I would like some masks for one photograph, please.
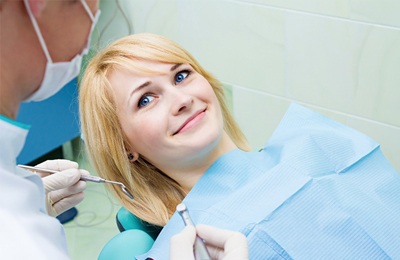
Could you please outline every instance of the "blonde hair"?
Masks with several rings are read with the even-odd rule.
[[[110,189],[124,206],[135,215],[146,222],[160,226],[164,226],[168,221],[174,212],[176,207],[186,195],[185,191],[172,179],[148,162],[141,158],[132,164],[127,157],[127,148],[128,143],[123,133],[117,116],[112,87],[108,79],[109,75],[114,71],[123,69],[130,71],[138,70],[142,72],[152,73],[148,69],[138,66],[138,61],[144,60],[175,64],[189,64],[210,83],[220,104],[224,122],[224,129],[240,149],[249,150],[246,139],[230,113],[224,100],[224,94],[222,84],[210,74],[204,70],[191,54],[174,42],[161,36],[152,34],[135,34],[123,38],[113,43],[95,56],[88,65],[80,85],[79,100],[82,132],[90,159],[99,176],[124,183],[134,196],[133,200],[128,199],[119,188],[112,185]]]

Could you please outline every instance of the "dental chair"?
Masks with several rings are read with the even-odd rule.
[[[162,228],[158,226],[152,225],[140,219],[123,207],[118,212],[116,216],[116,220],[119,231],[121,232],[112,238],[103,248],[98,257],[98,260],[110,260],[114,259],[123,260],[132,260],[135,256],[143,254],[149,251]]]

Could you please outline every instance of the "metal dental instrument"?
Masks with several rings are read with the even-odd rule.
[[[110,181],[112,180],[107,180],[97,176],[87,175],[81,175],[80,179],[84,181],[88,181],[98,183],[106,183],[115,184],[120,186],[123,193],[131,199],[133,199],[133,195],[129,192],[124,184],[120,182]],[[22,165],[19,164],[18,167],[35,172],[40,172],[51,173],[53,174],[59,172],[59,171],[44,168]]]
[[[208,252],[203,239],[198,236],[196,236],[196,238],[194,246],[194,251],[195,259],[198,260],[211,260],[211,258]],[[177,205],[176,209],[181,216],[186,226],[190,225],[194,226],[193,222],[190,217],[187,209],[185,204],[182,203]]]

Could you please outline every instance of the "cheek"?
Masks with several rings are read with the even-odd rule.
[[[161,147],[164,135],[163,129],[164,129],[161,125],[161,121],[156,118],[152,120],[148,119],[153,117],[146,117],[140,118],[136,118],[133,121],[129,122],[128,126],[122,128],[124,132],[127,137],[130,144],[135,151],[141,154],[145,155],[149,154],[153,150],[158,149]]]
[[[201,98],[211,103],[212,105],[219,106],[218,100],[212,87],[207,80],[203,78],[201,84],[199,84],[198,94],[202,97]]]
[[[207,90],[204,94],[204,98],[205,98],[210,101],[209,102],[215,109],[216,115],[219,122],[222,122],[223,120],[221,107],[220,105],[217,97],[211,86],[208,87]]]

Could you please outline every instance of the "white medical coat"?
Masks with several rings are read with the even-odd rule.
[[[68,255],[66,239],[63,227],[59,221],[55,218],[50,216],[46,213],[45,196],[43,184],[39,176],[16,167],[16,158],[20,152],[24,144],[28,131],[28,127],[0,115],[0,228],[0,259],[68,259]]]

